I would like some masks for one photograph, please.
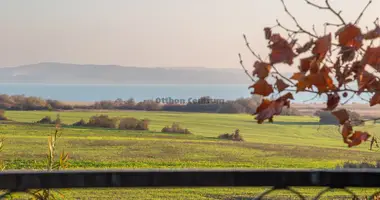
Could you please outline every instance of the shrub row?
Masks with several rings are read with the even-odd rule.
[[[135,118],[129,117],[120,119],[115,117],[110,117],[107,115],[98,115],[90,117],[89,121],[87,123],[83,118],[79,121],[72,124],[74,126],[85,126],[92,127],[111,128],[117,128],[123,130],[149,130],[149,120],[145,119],[140,120]]]

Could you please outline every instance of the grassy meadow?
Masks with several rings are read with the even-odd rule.
[[[277,168],[298,169],[313,168],[333,168],[347,161],[371,161],[380,160],[380,153],[376,151],[369,151],[369,141],[357,147],[349,148],[344,144],[336,126],[318,125],[318,118],[312,117],[290,117],[284,116],[276,117],[274,124],[256,124],[252,116],[245,114],[216,114],[128,111],[91,111],[85,112],[68,111],[59,113],[63,123],[71,124],[82,119],[87,120],[91,116],[101,113],[116,117],[124,117],[147,118],[151,120],[149,131],[139,131],[81,127],[63,126],[63,134],[57,145],[58,152],[63,149],[70,154],[69,169],[152,168],[253,168],[260,169]],[[46,165],[47,141],[48,135],[54,131],[54,125],[41,125],[32,123],[46,116],[56,117],[57,112],[33,111],[7,111],[6,116],[13,122],[2,122],[0,126],[0,136],[5,137],[4,149],[1,153],[1,159],[5,161],[7,169],[44,169]],[[65,199],[208,199],[243,199],[247,196],[263,191],[262,189],[242,188],[205,188],[201,189],[187,188],[178,189],[127,189],[111,190],[107,189],[85,190],[64,190]],[[163,127],[177,121],[184,127],[189,129],[193,134],[189,135],[159,133]],[[236,142],[217,139],[218,135],[225,133],[231,133],[238,127],[246,142]],[[370,123],[363,128],[375,135],[380,126]],[[317,189],[303,189],[302,193],[315,194]]]

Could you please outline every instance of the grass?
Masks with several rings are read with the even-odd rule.
[[[117,168],[286,168],[290,169],[299,168],[332,168],[346,161],[371,161],[380,160],[380,154],[368,150],[368,143],[349,149],[344,143],[335,126],[318,126],[318,118],[310,117],[275,117],[275,124],[265,124],[259,125],[254,122],[252,116],[241,114],[211,114],[189,113],[159,112],[109,112],[105,113],[110,116],[144,118],[151,119],[150,131],[139,131],[63,126],[63,137],[58,142],[58,151],[63,149],[70,154],[70,169]],[[46,167],[47,136],[55,129],[52,125],[38,125],[32,123],[48,115],[54,119],[57,113],[53,112],[37,112],[9,111],[5,115],[15,122],[7,122],[0,125],[0,134],[6,138],[1,158],[6,161],[7,169],[42,169]],[[83,195],[90,199],[99,198],[119,199],[125,196],[132,199],[222,199],[248,196],[261,191],[261,189],[243,188],[230,189],[224,188],[217,189],[213,188],[199,189],[183,188],[185,189],[134,189],[112,190],[90,190],[65,190],[64,194],[70,199]],[[60,112],[62,123],[71,124],[81,119],[87,119],[94,114],[101,114],[101,111],[85,112]],[[184,134],[160,133],[161,129],[177,121],[193,133],[189,135]],[[217,139],[220,134],[227,132],[233,132],[237,127],[240,131],[246,142],[236,142]],[[379,129],[378,125],[370,124],[363,128],[374,134]],[[316,190],[304,189],[303,192],[313,194]]]

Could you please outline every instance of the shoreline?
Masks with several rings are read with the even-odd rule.
[[[375,117],[380,116],[380,105],[370,107],[369,104],[361,103],[354,103],[356,102],[337,107],[340,108],[345,108],[356,112],[363,116],[368,116]],[[317,111],[326,108],[326,103],[322,103],[318,102],[319,103],[291,103],[290,106],[300,111],[302,114],[307,115],[312,115]],[[71,105],[72,106],[76,105],[81,106],[87,106],[91,105],[95,103],[94,101],[61,101],[65,104]]]

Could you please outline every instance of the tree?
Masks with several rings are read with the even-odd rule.
[[[320,5],[309,0],[303,0],[310,6],[331,12],[337,17],[339,23],[324,23],[325,33],[319,35],[314,28],[310,31],[300,25],[297,19],[290,13],[284,0],[280,0],[286,13],[290,16],[297,28],[293,29],[285,27],[277,20],[276,26],[263,28],[264,38],[268,41],[269,55],[265,60],[252,49],[245,35],[243,37],[247,47],[255,58],[252,74],[247,71],[239,53],[240,64],[253,83],[249,88],[254,90],[250,93],[264,97],[254,114],[258,123],[263,123],[266,119],[273,123],[273,117],[280,114],[283,107],[290,107],[290,100],[294,100],[293,94],[302,92],[313,94],[317,96],[326,95],[327,99],[325,111],[331,112],[338,120],[344,142],[350,147],[358,145],[372,136],[366,131],[353,130],[353,122],[349,116],[349,112],[345,109],[337,109],[340,104],[346,104],[355,96],[360,96],[368,93],[371,97],[368,101],[370,106],[380,105],[380,78],[374,72],[380,72],[380,46],[375,46],[374,41],[380,38],[379,18],[374,21],[372,30],[363,30],[358,24],[363,15],[373,1],[369,0],[354,22],[346,22],[337,10],[331,7],[329,0],[324,0],[324,5]],[[280,63],[294,67],[296,59],[300,60],[296,73],[289,77],[280,72],[277,67]],[[275,93],[281,97],[272,100],[267,97]],[[278,30],[287,32],[287,38],[280,34]],[[276,82],[272,84],[267,80],[272,77]],[[301,40],[302,36],[310,37],[305,41]],[[332,32],[327,32],[327,28],[333,28]],[[356,90],[351,85],[357,86]]]

